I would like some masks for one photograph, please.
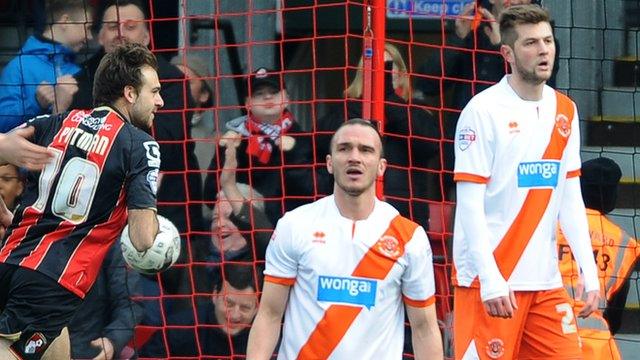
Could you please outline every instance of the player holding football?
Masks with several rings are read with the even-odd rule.
[[[586,291],[585,305],[578,315],[586,317],[598,306],[599,286],[580,189],[579,125],[575,104],[566,96],[545,85],[552,72],[555,52],[554,39],[547,11],[536,5],[511,6],[500,16],[501,53],[511,67],[513,73],[506,76],[497,84],[475,96],[462,112],[457,126],[455,142],[455,176],[458,201],[454,234],[454,326],[456,359],[581,359],[578,335],[569,297],[563,287],[557,264],[555,230],[558,219],[582,270]]]
[[[7,136],[29,138],[33,143],[47,147],[53,158],[41,171],[29,173],[27,187],[0,252],[0,358],[38,359],[42,357],[54,359],[69,358],[68,338],[62,336],[54,342],[72,316],[96,278],[105,254],[119,235],[128,219],[130,237],[137,250],[143,251],[151,247],[158,231],[156,215],[156,184],[160,160],[158,145],[146,132],[150,129],[156,110],[163,106],[156,68],[156,58],[143,46],[126,44],[104,57],[98,68],[93,92],[97,107],[90,111],[74,110],[66,114],[41,116],[28,121],[26,125]]]
[[[285,313],[282,342],[278,353],[278,359],[398,359],[402,358],[405,308],[411,325],[413,347],[417,359],[442,359],[442,344],[435,311],[435,305],[432,254],[426,234],[420,226],[403,217],[390,205],[377,199],[375,195],[375,179],[383,175],[386,167],[380,136],[370,122],[355,118],[341,125],[334,134],[327,157],[327,169],[334,177],[334,194],[289,212],[279,221],[267,250],[264,286],[259,310],[249,336],[247,359],[270,359],[279,337],[281,320]]]

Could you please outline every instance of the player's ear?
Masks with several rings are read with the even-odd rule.
[[[508,45],[503,44],[500,48],[500,52],[503,57],[508,63],[512,63],[513,61],[514,56],[513,55],[513,49]]]
[[[326,156],[326,161],[327,171],[331,174],[333,174],[333,170],[332,159],[330,154],[329,154],[327,155]]]
[[[132,104],[136,101],[137,97],[138,96],[137,91],[134,86],[128,85],[124,87],[124,97],[127,102],[131,104]]]
[[[383,176],[387,166],[387,160],[383,158],[382,158],[379,160],[377,172],[377,176]]]

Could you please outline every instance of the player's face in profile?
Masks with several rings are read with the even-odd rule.
[[[114,6],[107,8],[103,16],[103,21],[102,26],[98,35],[98,41],[104,48],[107,53],[112,52],[116,46],[126,41],[139,44],[144,46],[148,46],[150,39],[145,20],[144,14],[136,5]]]
[[[218,324],[223,325],[222,329],[229,335],[234,335],[246,328],[249,328],[258,310],[258,305],[256,292],[250,287],[243,289],[237,289],[233,287],[225,280],[223,286],[219,293],[214,292],[213,297],[215,308],[215,314]]]
[[[141,69],[142,77],[142,85],[139,90],[136,98],[132,106],[130,114],[132,124],[142,129],[149,129],[151,128],[155,112],[165,104],[160,94],[160,82],[156,71],[150,67],[146,66]]]
[[[551,77],[554,64],[555,54],[555,44],[551,27],[549,23],[545,22],[541,22],[537,24],[524,24],[516,25],[515,29],[518,35],[513,47],[513,59],[511,64],[514,71],[523,80],[528,83],[536,85],[545,82]]]
[[[386,167],[386,160],[381,158],[382,145],[380,139],[375,130],[369,127],[357,124],[342,127],[335,133],[331,148],[331,155],[327,155],[327,163],[328,171],[333,174],[335,183],[334,191],[341,191],[350,196],[358,196],[367,191],[373,189],[376,178],[383,175]]]

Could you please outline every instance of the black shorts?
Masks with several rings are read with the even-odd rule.
[[[18,338],[11,346],[12,351],[22,359],[40,359],[46,349],[67,325],[82,302],[82,299],[60,285],[54,280],[39,272],[10,264],[0,263],[0,327],[0,336],[10,340]]]

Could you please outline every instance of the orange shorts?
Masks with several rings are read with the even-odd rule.
[[[515,293],[518,308],[511,319],[494,318],[488,315],[480,298],[479,288],[456,287],[454,291],[454,359],[582,359],[577,328],[569,297],[564,288],[540,291],[519,291]]]

